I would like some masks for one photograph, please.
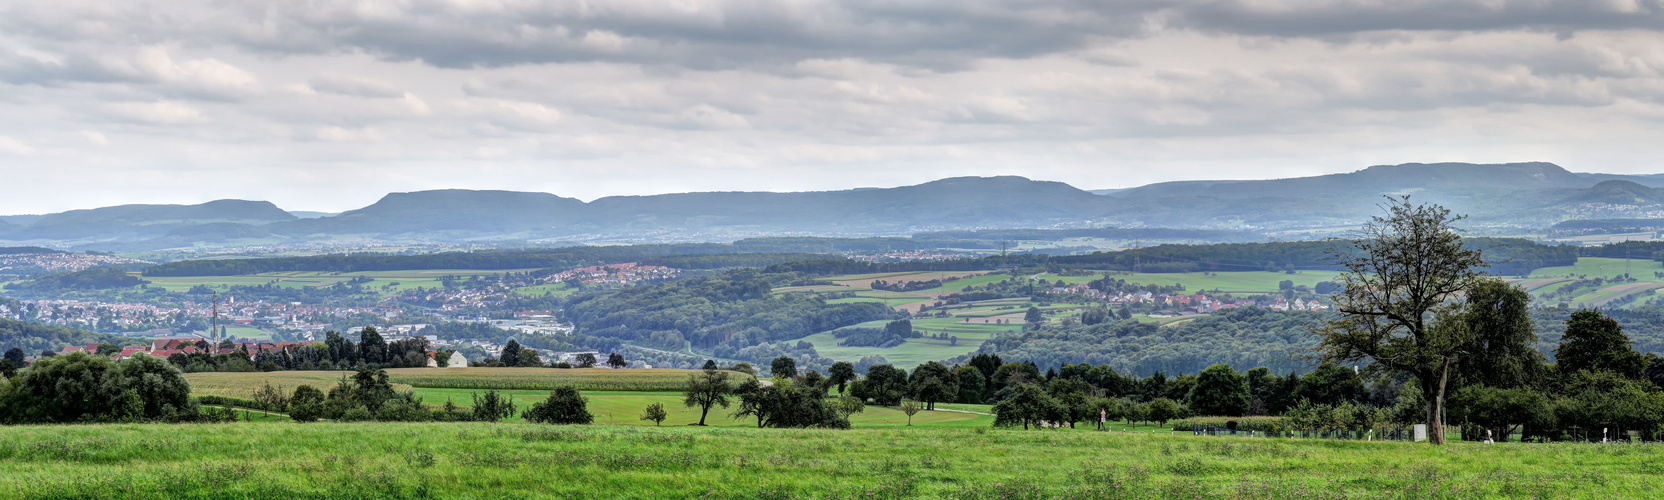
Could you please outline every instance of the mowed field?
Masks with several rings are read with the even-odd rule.
[[[685,407],[683,394],[679,392],[583,391],[583,396],[589,398],[588,409],[596,418],[596,424],[636,426],[654,426],[654,422],[639,420],[640,415],[648,405],[656,402],[664,405],[669,416],[662,426],[683,426],[697,423],[700,417],[700,409]],[[911,421],[916,427],[975,427],[992,425],[992,415],[974,413],[942,411],[930,411],[917,413]],[[852,426],[858,428],[906,426],[908,419],[899,409],[890,407],[867,406],[862,413],[850,416]],[[463,407],[470,407],[476,390],[416,388],[415,393],[423,398],[424,404],[443,404],[448,401]],[[755,417],[732,418],[731,414],[737,409],[737,404],[728,408],[714,407],[706,417],[706,425],[718,427],[756,427]],[[512,397],[518,410],[523,410],[547,398],[548,391],[513,390],[505,392]],[[523,417],[516,415],[506,421],[522,421]]]
[[[547,391],[559,385],[572,385],[582,390],[641,391],[676,391],[686,386],[687,377],[697,370],[655,369],[629,369],[479,368],[398,368],[386,370],[390,381],[399,391],[415,388],[484,390],[490,389]],[[189,373],[185,375],[192,386],[193,395],[213,395],[246,398],[256,389],[267,383],[292,389],[300,385],[310,385],[326,391],[344,377],[350,377],[353,372],[341,371],[277,371],[240,373],[222,372]],[[744,378],[750,376],[730,371],[730,378]]]
[[[521,423],[238,423],[206,425],[123,424],[8,427],[0,443],[0,499],[538,499],[542,498],[893,499],[1470,499],[1521,498],[1626,499],[1659,498],[1664,446],[1623,444],[1454,444],[1442,447],[1413,443],[1207,437],[1184,434],[929,427],[832,430],[616,426],[552,426]]]

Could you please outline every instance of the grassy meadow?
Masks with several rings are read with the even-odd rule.
[[[482,391],[489,389],[539,391],[543,394],[559,385],[572,385],[582,391],[606,390],[615,391],[678,391],[686,386],[687,377],[697,370],[657,369],[638,369],[620,370],[602,369],[504,368],[396,368],[387,370],[389,381],[397,391],[414,388]],[[326,391],[344,377],[351,377],[352,371],[276,371],[272,372],[212,372],[188,373],[184,376],[191,383],[193,396],[209,395],[246,398],[256,389],[267,383],[292,389],[300,385],[309,385]],[[731,379],[742,379],[750,376],[737,372],[729,372]]]
[[[1414,443],[1235,438],[1141,433],[929,427],[833,430],[614,426],[550,426],[519,423],[239,423],[205,425],[118,424],[9,427],[0,437],[0,499],[367,499],[390,498],[522,499],[545,498],[696,498],[773,499],[800,498],[1081,499],[1117,498],[1234,499],[1308,498],[1325,499],[1658,498],[1664,464],[1664,446],[1553,443],[1545,445],[1459,443],[1440,448]]]
[[[654,422],[639,420],[644,408],[655,402],[663,404],[669,416],[662,425],[667,427],[684,426],[697,423],[700,416],[699,408],[685,408],[681,392],[584,391],[583,396],[589,399],[588,409],[595,416],[597,424],[632,426],[654,426]],[[911,419],[915,427],[985,427],[992,424],[993,416],[984,414],[943,411],[919,412]],[[889,407],[867,406],[862,413],[851,415],[852,427],[861,428],[906,426],[908,419],[899,409]],[[477,390],[416,388],[415,393],[422,397],[425,404],[443,404],[448,400],[461,407],[471,407],[472,396]],[[713,407],[706,418],[706,425],[714,427],[756,427],[756,419],[750,417],[735,419],[729,416],[737,407],[725,408]],[[510,390],[505,392],[519,409],[529,408],[533,404],[545,400],[549,391]],[[517,414],[505,421],[523,421]]]

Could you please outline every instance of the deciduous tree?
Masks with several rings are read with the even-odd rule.
[[[726,372],[712,369],[708,369],[697,375],[689,375],[687,388],[684,392],[684,405],[689,408],[698,408],[702,411],[699,422],[693,425],[704,426],[706,417],[712,406],[729,407],[730,403],[730,396],[735,390],[728,382],[728,376]]]
[[[1328,258],[1342,268],[1339,293],[1332,296],[1340,316],[1315,331],[1321,338],[1320,349],[1322,359],[1344,365],[1367,360],[1382,369],[1410,374],[1418,380],[1426,398],[1433,402],[1426,419],[1433,431],[1432,444],[1444,444],[1441,411],[1452,365],[1458,362],[1470,332],[1466,325],[1447,314],[1449,303],[1471,289],[1481,281],[1481,269],[1487,266],[1478,250],[1465,247],[1454,223],[1463,219],[1436,205],[1412,205],[1408,197],[1390,198],[1385,215],[1373,217],[1345,247],[1332,250]]]
[[[648,405],[641,416],[639,420],[653,421],[657,427],[668,417],[668,413],[662,403],[655,402]]]
[[[1227,364],[1215,364],[1203,370],[1198,376],[1196,384],[1189,392],[1186,404],[1198,415],[1225,416],[1242,416],[1248,411],[1250,397],[1246,379]]]

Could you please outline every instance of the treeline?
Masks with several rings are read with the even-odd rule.
[[[1080,229],[997,229],[966,231],[940,231],[917,233],[911,238],[934,248],[956,248],[999,249],[1002,242],[1027,240],[1032,241],[1053,241],[1072,238],[1094,238],[1114,240],[1175,241],[1190,240],[1212,242],[1242,242],[1263,241],[1265,236],[1253,233],[1236,231],[1159,228],[1084,228]]]
[[[1216,363],[1222,363],[1244,370],[1255,367],[1266,367],[1281,373],[1307,369],[1307,361],[1296,359],[1294,354],[1315,345],[1308,330],[1324,320],[1318,313],[1294,311],[1288,312],[1249,307],[1227,310],[1166,326],[1124,320],[1093,324],[1052,325],[986,340],[975,352],[1031,361],[1045,368],[1082,363],[1113,366],[1119,370],[1143,376],[1159,373],[1194,373]]]
[[[344,370],[419,367],[429,366],[428,341],[420,336],[389,342],[373,327],[366,327],[362,333],[360,342],[355,342],[334,331],[326,332],[325,341],[291,347],[273,352],[262,350],[252,353],[226,339],[216,346],[205,340],[182,343],[179,347],[194,346],[203,349],[193,353],[175,352],[167,357],[168,362],[186,372],[240,372],[294,370]],[[453,351],[437,351],[434,356],[442,366]],[[222,354],[214,353],[219,349],[234,349],[231,353]]]
[[[1067,324],[1050,324],[985,341],[977,352],[1030,360],[1045,368],[1077,363],[1108,364],[1120,370],[1147,376],[1158,371],[1169,373],[1194,372],[1218,362],[1243,370],[1265,366],[1280,373],[1308,371],[1312,368],[1295,354],[1316,346],[1307,329],[1329,318],[1325,313],[1297,311],[1276,311],[1264,308],[1250,307],[1231,309],[1162,327],[1130,321],[1091,324],[1081,319]],[[1639,352],[1664,352],[1664,306],[1647,306],[1630,309],[1602,310],[1604,314],[1618,322]],[[1558,308],[1532,308],[1528,312],[1538,340],[1531,346],[1550,361],[1574,309]]]
[[[346,272],[433,269],[472,269],[476,270],[552,268],[565,269],[592,265],[631,262],[645,262],[687,269],[711,269],[740,266],[758,266],[818,256],[789,254],[724,257],[724,254],[756,253],[733,245],[700,243],[650,245],[574,247],[546,249],[502,250],[466,252],[450,252],[421,255],[343,254],[314,256],[241,259],[185,260],[152,266],[143,272],[148,276],[223,276],[295,271]]]
[[[1255,271],[1290,272],[1305,270],[1335,270],[1336,266],[1325,258],[1340,243],[1325,241],[1299,241],[1295,242],[1233,243],[1202,245],[1168,244],[1142,248],[1068,256],[1022,255],[994,256],[962,260],[876,263],[837,258],[787,263],[768,267],[767,272],[797,272],[814,275],[855,274],[930,271],[967,271],[1012,267],[1049,269],[1057,272],[1068,269],[1107,270],[1156,273]],[[1579,247],[1544,245],[1521,239],[1503,238],[1471,238],[1463,242],[1471,248],[1481,249],[1490,265],[1488,272],[1495,275],[1512,276],[1526,274],[1535,268],[1573,265],[1579,255]]]
[[[4,318],[0,318],[0,346],[7,349],[16,348],[30,355],[38,354],[44,351],[56,351],[66,346],[75,345],[102,344],[106,343],[118,345],[133,343],[132,339],[74,329],[31,323]]]
[[[326,392],[310,385],[296,386],[291,393],[282,387],[273,387],[269,383],[256,390],[250,400],[219,397],[202,397],[199,401],[241,406],[268,411],[285,413],[296,422],[313,422],[321,419],[342,422],[379,421],[410,422],[437,421],[478,421],[495,422],[515,414],[516,408],[510,397],[495,390],[488,390],[483,397],[477,393],[472,394],[470,409],[462,409],[448,398],[443,406],[434,408],[424,404],[423,399],[410,391],[394,391],[385,370],[360,367],[350,378],[345,376]]]
[[[909,237],[878,237],[856,238],[820,237],[766,237],[737,240],[731,245],[749,252],[780,252],[821,253],[901,251],[913,251],[952,248],[992,250],[1015,241],[1055,241],[1073,238],[1094,238],[1114,240],[1238,242],[1264,241],[1265,236],[1253,233],[1236,231],[1156,228],[1084,228],[1080,229],[999,229],[964,231],[936,231],[915,233]]]
[[[113,288],[128,288],[149,282],[128,274],[124,270],[117,268],[103,267],[71,272],[45,274],[24,282],[6,284],[5,289],[38,292],[50,292],[72,290],[99,290]]]
[[[68,253],[59,250],[55,250],[41,247],[25,246],[21,247],[0,247],[0,255],[13,255],[36,254],[55,254]]]
[[[726,244],[703,243],[452,252],[422,255],[355,254],[247,259],[186,260],[153,266],[143,271],[146,276],[218,276],[300,271],[345,272],[427,269],[561,269],[611,263],[636,262],[686,269],[718,269],[736,267],[771,267],[770,272],[804,272],[819,275],[917,271],[963,271],[1013,267],[1064,267],[1161,273],[1193,272],[1333,270],[1333,265],[1321,259],[1335,243],[1322,241],[1206,244],[1202,245],[1168,244],[1117,251],[1065,256],[1022,254],[947,261],[876,263],[829,257],[827,252],[891,249],[967,248],[954,240],[942,239],[963,233],[921,233],[926,239],[757,238]],[[1543,245],[1521,239],[1497,238],[1471,238],[1466,244],[1486,251],[1492,274],[1512,276],[1540,267],[1571,265],[1579,254],[1578,247]],[[1661,247],[1634,253],[1634,257],[1652,256]],[[1025,230],[1008,230],[1013,234],[989,233],[996,235],[1023,236]],[[1063,230],[1070,234],[1103,230]],[[1591,253],[1611,250],[1584,250],[1586,257]]]
[[[576,326],[579,334],[641,343],[667,350],[680,349],[686,341],[699,348],[729,351],[780,340],[792,339],[868,321],[892,318],[896,313],[882,304],[866,302],[830,305],[820,299],[800,294],[770,294],[773,285],[798,279],[794,275],[760,273],[754,270],[742,269],[717,274],[624,289],[580,294],[569,298],[565,305],[565,318]]]
[[[179,369],[160,359],[142,355],[117,363],[104,356],[74,353],[65,356],[45,357],[4,382],[4,390],[0,390],[0,424],[92,423],[103,422],[210,422],[234,420],[235,416],[229,410],[219,411],[203,408],[189,399],[190,387]]]

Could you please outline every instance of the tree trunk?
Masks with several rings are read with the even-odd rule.
[[[1446,445],[1446,439],[1443,422],[1443,408],[1448,380],[1450,365],[1454,362],[1454,358],[1447,357],[1444,361],[1437,390],[1436,397],[1431,409],[1432,413],[1430,420],[1433,424],[1430,430],[1430,443],[1436,445]]]
[[[702,406],[702,412],[700,420],[697,425],[700,426],[705,426],[705,420],[709,410],[709,406]]]

